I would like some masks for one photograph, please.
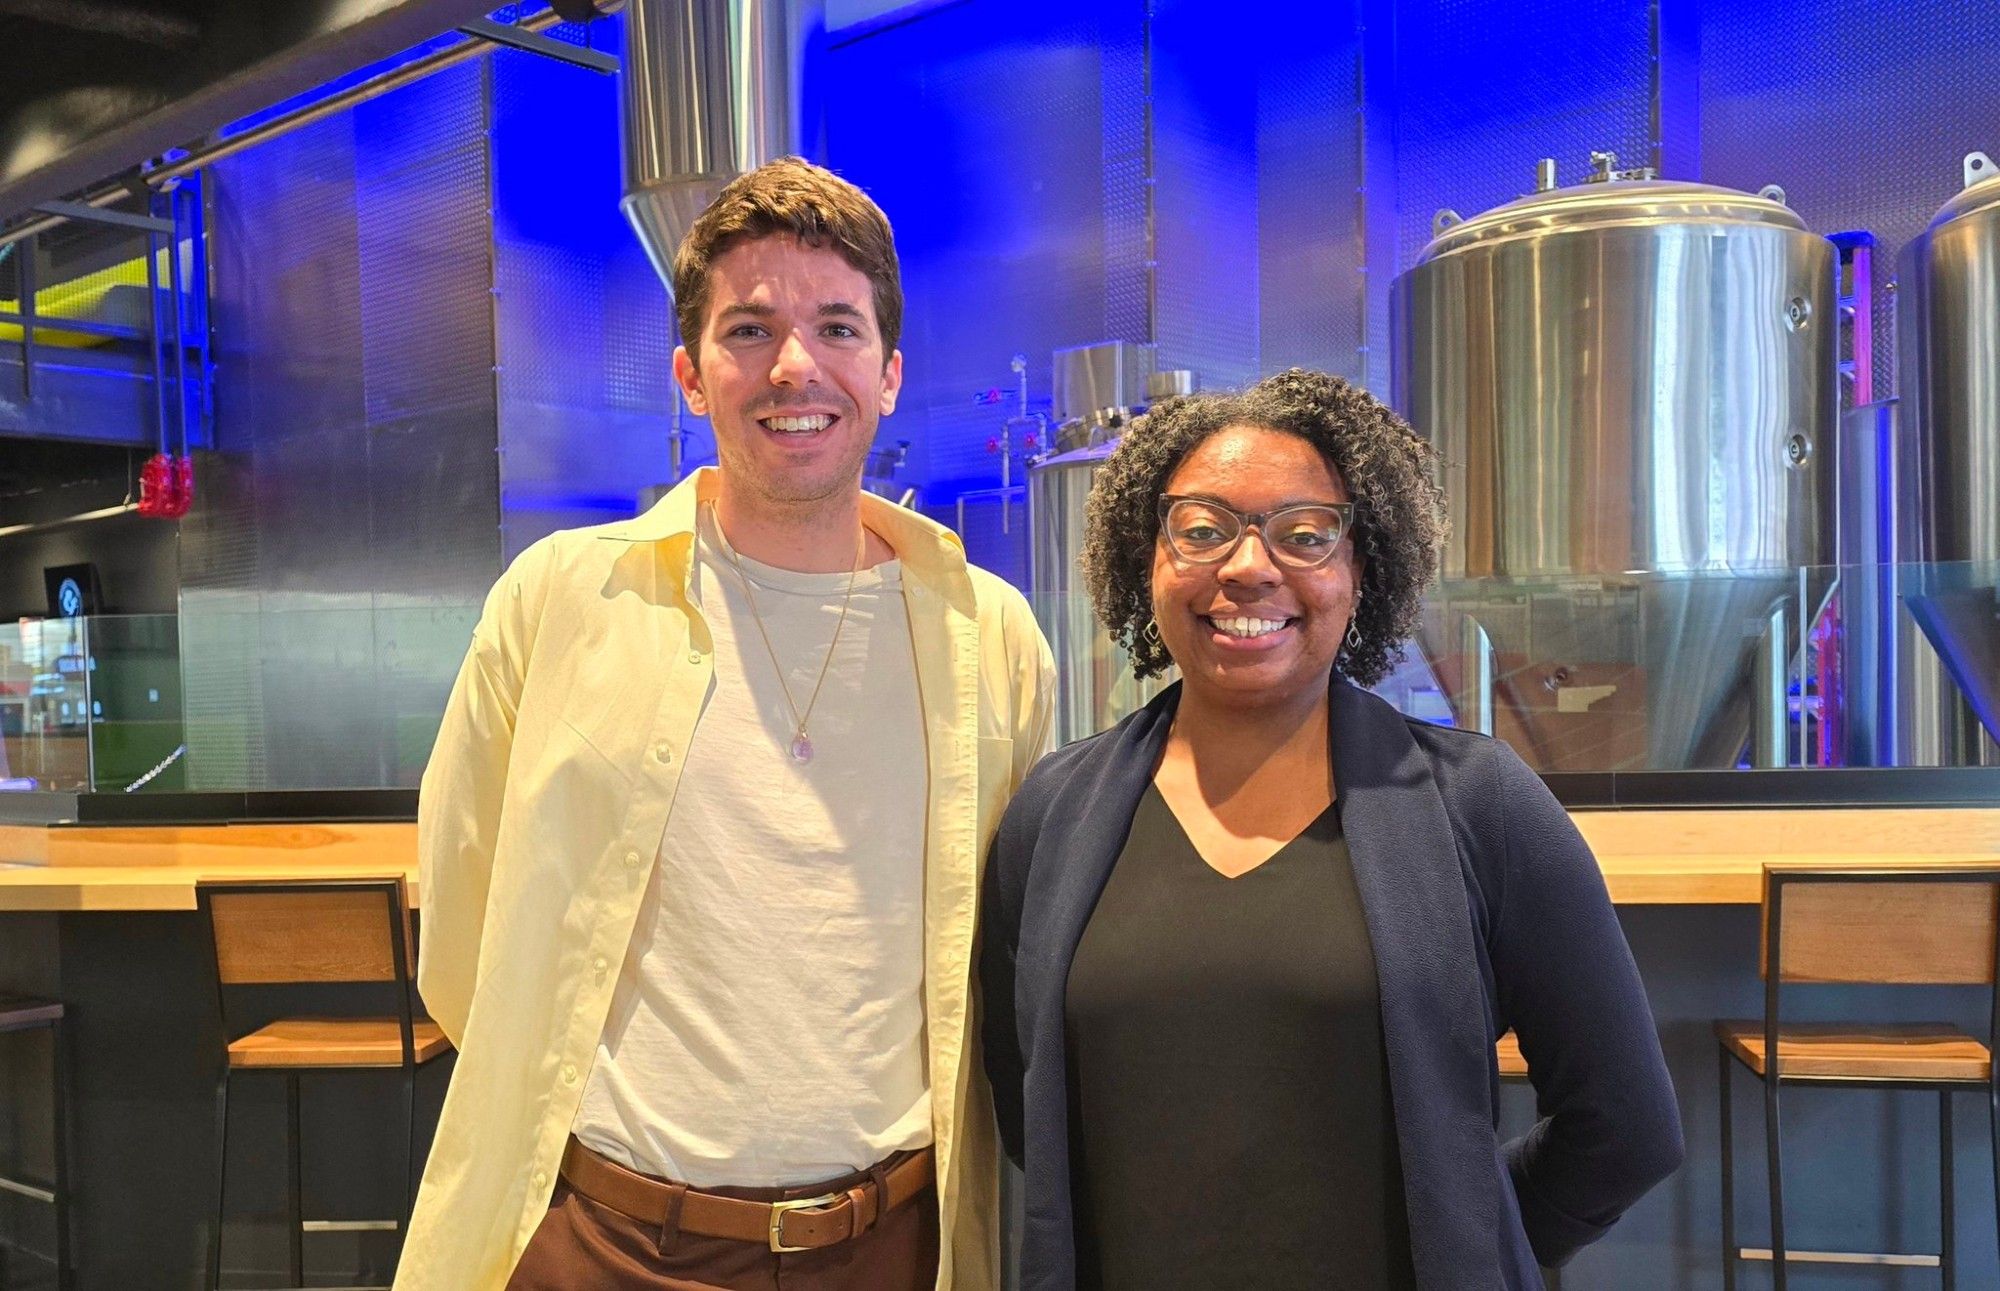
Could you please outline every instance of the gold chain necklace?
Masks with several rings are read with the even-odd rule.
[[[810,762],[814,754],[814,747],[807,734],[807,724],[830,667],[850,605],[856,579],[865,555],[866,529],[862,530],[835,631],[805,710],[801,712],[793,700],[780,660],[771,642],[757,606],[751,584],[736,552],[724,533],[714,503],[710,501],[709,508],[718,536],[742,587],[761,638],[771,659],[781,690],[795,723],[795,735],[789,750],[793,759],[800,763]]]

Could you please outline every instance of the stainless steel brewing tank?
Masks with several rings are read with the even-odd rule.
[[[1901,463],[1907,476],[1898,491],[1910,544],[1902,559],[1926,564],[1915,576],[1918,589],[1904,599],[1992,740],[2000,738],[2000,517],[2000,169],[1983,153],[1964,158],[1964,186],[1906,251],[1901,280],[1904,411],[1914,433]],[[1973,750],[1960,741],[1953,760],[1970,760]]]
[[[1164,687],[1172,677],[1138,680],[1132,675],[1130,655],[1097,624],[1078,564],[1083,545],[1086,501],[1097,469],[1116,447],[1116,440],[1041,459],[1029,467],[1030,603],[1055,656],[1058,685],[1056,723],[1058,741],[1065,743],[1099,732],[1144,704]]]
[[[1499,683],[1500,732],[1546,770],[1732,764],[1748,726],[1747,666],[1762,633],[1781,632],[1766,648],[1788,658],[1799,627],[1773,628],[1799,567],[1831,559],[1834,426],[1838,414],[1834,251],[1779,200],[1703,184],[1615,178],[1536,193],[1460,223],[1440,215],[1438,234],[1392,288],[1395,404],[1440,449],[1452,522],[1441,601],[1476,619],[1497,657],[1484,661]],[[1454,629],[1425,645],[1468,677],[1480,668],[1449,656],[1468,635]],[[1493,578],[1528,580],[1502,590]]]

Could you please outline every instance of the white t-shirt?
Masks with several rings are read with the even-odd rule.
[[[794,704],[804,711],[833,637],[850,576],[794,573],[740,558],[772,648],[760,636],[742,583],[707,512],[699,530],[691,590],[714,637],[716,667],[572,1131],[585,1145],[638,1171],[700,1186],[791,1186],[847,1173],[932,1140],[922,992],[926,751],[911,635],[897,561],[861,571],[807,730],[815,752],[808,763],[792,759],[794,721],[771,657],[774,649]]]

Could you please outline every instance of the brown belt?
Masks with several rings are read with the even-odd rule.
[[[826,1248],[863,1235],[887,1214],[923,1192],[934,1182],[934,1153],[929,1147],[915,1151],[853,1187],[794,1200],[750,1201],[661,1181],[630,1171],[570,1139],[560,1168],[562,1178],[581,1196],[645,1223],[674,1224],[683,1233],[765,1244],[775,1253]]]

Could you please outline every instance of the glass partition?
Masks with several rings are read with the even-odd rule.
[[[168,615],[107,615],[0,623],[0,787],[16,791],[121,792],[410,787],[419,782],[449,690],[479,613],[478,605],[418,606],[206,610],[198,620]]]
[[[1401,665],[1373,688],[1401,711],[1428,721],[1471,727],[1504,739],[1537,771],[1576,772],[1792,767],[1995,765],[2000,714],[2000,565],[1957,564],[1821,567],[1681,576],[1642,574],[1589,578],[1493,579],[1443,584],[1433,590]],[[1068,595],[1030,598],[1056,653],[1061,687],[1058,724],[1065,741],[1102,730],[1159,691],[1162,681],[1135,682],[1125,655],[1097,627],[1085,597]]]
[[[2000,765],[2000,566],[1959,564],[1794,569],[1747,575],[1477,581],[1434,588],[1402,664],[1374,689],[1410,716],[1482,730],[1507,741],[1538,771],[1557,772],[1763,767]],[[0,784],[9,789],[114,792],[410,787],[418,783],[479,608],[468,604],[206,611],[197,621],[167,616],[97,616],[0,624]],[[1059,663],[1058,733],[1066,742],[1106,728],[1156,694],[1170,678],[1140,682],[1098,627],[1083,596],[1030,598]]]

